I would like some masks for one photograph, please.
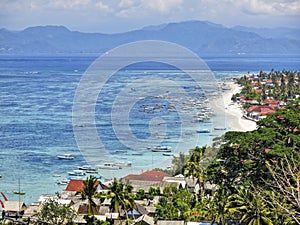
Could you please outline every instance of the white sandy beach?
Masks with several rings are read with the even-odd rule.
[[[210,101],[211,105],[215,112],[219,112],[219,114],[223,114],[224,112],[226,122],[226,126],[231,130],[238,131],[250,131],[256,129],[256,123],[253,121],[243,118],[243,110],[239,104],[238,103],[234,103],[231,99],[232,95],[240,92],[241,88],[239,85],[232,82],[228,82],[227,85],[230,89],[223,92],[222,95],[217,98],[213,99]]]

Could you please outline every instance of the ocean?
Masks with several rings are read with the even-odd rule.
[[[195,131],[206,129],[210,130],[224,122],[224,118],[212,118],[208,121],[196,123],[189,120],[197,111],[196,104],[206,105],[204,93],[187,74],[168,66],[154,63],[137,64],[118,72],[118,76],[112,76],[96,97],[97,101],[93,112],[96,130],[98,134],[101,149],[91,141],[89,135],[84,135],[84,143],[78,146],[76,140],[79,141],[73,131],[73,124],[79,130],[91,132],[90,124],[80,123],[72,124],[74,101],[76,90],[85,72],[97,57],[88,55],[22,56],[0,56],[0,176],[0,191],[5,193],[9,200],[18,200],[19,196],[14,194],[13,190],[25,192],[20,198],[28,204],[37,200],[40,194],[52,194],[65,188],[65,186],[57,185],[57,181],[68,177],[67,172],[75,169],[90,162],[94,165],[109,162],[131,162],[133,166],[116,171],[101,170],[99,175],[103,179],[115,176],[121,176],[133,172],[138,172],[157,167],[170,165],[171,156],[163,156],[161,152],[153,152],[148,149],[159,145],[172,147],[173,153],[186,152],[196,145],[206,145],[211,143],[213,136],[209,134],[200,134]],[[300,56],[248,56],[242,55],[229,57],[221,56],[206,56],[202,58],[208,65],[217,81],[221,81],[240,76],[245,73],[256,73],[261,70],[265,71],[276,70],[288,70],[299,71],[300,65]],[[163,90],[160,94],[159,84],[154,82],[163,79],[173,82],[173,89]],[[74,160],[58,160],[57,155],[69,153],[75,156]],[[133,101],[122,97],[129,93],[134,97]],[[198,76],[199,71],[190,71]],[[153,87],[147,88],[150,81]]]

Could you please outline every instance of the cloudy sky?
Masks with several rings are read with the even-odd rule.
[[[141,28],[148,25],[155,25],[163,23],[184,21],[189,20],[207,20],[216,23],[222,24],[228,27],[239,25],[262,27],[278,27],[282,26],[299,28],[300,20],[300,0],[0,0],[0,28],[6,28],[12,30],[20,30],[30,26],[45,25],[63,25],[72,30],[77,30],[85,32],[94,32],[113,33],[126,31]]]

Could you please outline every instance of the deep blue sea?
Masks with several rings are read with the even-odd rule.
[[[45,56],[0,56],[0,176],[0,191],[5,193],[10,200],[17,200],[18,196],[11,191],[20,189],[27,193],[20,198],[27,203],[37,201],[40,194],[54,193],[65,188],[56,184],[56,180],[68,177],[67,172],[87,163],[77,145],[73,130],[72,117],[73,102],[76,90],[82,77],[97,56]],[[107,162],[107,152],[113,160],[120,162],[132,162],[137,172],[153,167],[166,160],[166,156],[148,151],[146,146],[136,145],[136,149],[131,149],[123,143],[118,143],[118,137],[122,137],[124,129],[139,139],[148,139],[153,133],[160,141],[152,143],[170,146],[178,151],[187,151],[194,144],[209,144],[212,137],[208,135],[198,137],[195,130],[206,128],[211,129],[214,125],[209,123],[182,125],[183,120],[181,116],[184,110],[189,110],[190,105],[182,106],[197,99],[204,101],[203,94],[195,84],[189,84],[190,80],[185,74],[170,67],[153,63],[134,65],[119,72],[120,77],[111,77],[106,86],[100,91],[94,113],[96,128],[103,146],[107,151],[91,156],[86,151],[83,155],[90,160],[94,158],[97,163]],[[234,56],[230,57],[218,56],[211,56],[202,58],[213,72],[217,80],[225,80],[232,77],[240,76],[245,73],[256,73],[261,70],[265,71],[276,70],[289,70],[300,71],[300,56]],[[181,90],[187,95],[184,102],[181,92],[171,93],[167,91],[150,96],[143,96],[141,90],[136,90],[135,86],[128,86],[131,93],[135,93],[135,100],[128,111],[117,104],[127,99],[117,99],[124,94],[123,90],[128,84],[136,79],[142,79],[137,86],[142,87],[146,80],[164,79],[173,76],[174,85],[179,84]],[[67,153],[75,155],[75,160],[65,161],[58,160],[56,155]],[[179,142],[186,144],[186,149],[175,149]],[[88,127],[88,124],[75,124],[79,129]],[[102,171],[102,176],[107,177],[115,174],[106,174]],[[116,117],[111,117],[114,110],[118,112]],[[184,140],[180,140],[182,132],[186,135]],[[88,146],[89,142],[88,137],[86,141],[88,149],[96,146]],[[119,121],[123,114],[126,121]],[[158,97],[163,94],[165,98]]]

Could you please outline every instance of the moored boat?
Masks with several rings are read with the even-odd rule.
[[[57,181],[57,185],[66,185],[70,182],[69,181],[68,179],[63,179],[59,181]]]
[[[163,153],[164,156],[174,156],[174,154],[172,153]]]
[[[80,170],[87,171],[96,171],[96,169],[88,165],[84,165],[77,168]]]
[[[214,127],[214,130],[226,130],[226,127]]]
[[[171,147],[169,146],[155,146],[152,150],[152,152],[171,152]]]
[[[64,154],[62,155],[58,155],[57,158],[60,159],[69,160],[73,160],[74,158],[75,157],[71,154]]]
[[[122,168],[114,163],[105,163],[101,165],[96,166],[100,169],[105,169],[114,170],[118,170]]]
[[[84,172],[81,170],[73,170],[72,172],[68,172],[69,175],[72,176],[85,176],[85,172]]]
[[[15,194],[20,195],[25,195],[25,192],[17,191],[13,191],[15,190],[11,191]]]
[[[121,162],[119,163],[114,163],[114,165],[121,167],[119,168],[127,167],[131,167],[132,165],[132,163],[130,162],[125,163]]]

